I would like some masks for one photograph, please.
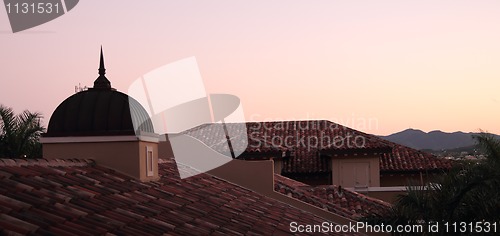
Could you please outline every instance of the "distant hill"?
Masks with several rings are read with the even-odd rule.
[[[403,131],[386,136],[380,136],[380,137],[393,142],[413,148],[418,149],[440,150],[447,149],[455,149],[465,147],[469,147],[475,145],[475,140],[471,137],[480,133],[471,133],[457,132],[449,133],[437,130],[433,131],[427,133],[420,130],[414,129],[408,129]],[[494,135],[498,138],[500,138],[500,136]]]

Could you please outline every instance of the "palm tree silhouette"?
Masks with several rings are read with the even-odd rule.
[[[500,141],[491,135],[483,133],[475,138],[486,155],[485,160],[459,162],[447,173],[425,186],[418,186],[413,183],[409,183],[406,194],[400,195],[392,208],[391,214],[383,216],[374,215],[362,219],[372,224],[409,225],[421,224],[425,230],[430,224],[439,224],[439,232],[432,235],[467,235],[479,233],[490,235],[497,234],[500,229],[500,213]],[[410,232],[395,235],[422,235],[422,233]],[[454,222],[465,222],[465,228],[460,225],[453,225]]]
[[[39,141],[40,134],[46,130],[39,122],[42,117],[41,113],[33,112],[26,110],[16,116],[12,108],[0,105],[0,157],[9,158],[36,158],[42,156],[41,149],[41,145]]]

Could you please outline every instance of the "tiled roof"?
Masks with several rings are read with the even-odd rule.
[[[349,152],[375,152],[383,154],[380,160],[380,172],[400,172],[422,170],[437,170],[450,169],[452,161],[439,158],[430,154],[384,140],[374,135],[368,134],[325,120],[310,120],[308,121],[286,121],[264,122],[246,122],[246,130],[248,138],[248,145],[245,150],[251,153],[272,151],[276,149],[289,151],[293,154],[290,158],[286,158],[283,163],[283,173],[290,173],[329,172],[328,158],[319,157],[319,150],[342,154]],[[186,132],[208,144],[221,142],[213,137],[226,137],[222,134],[216,135],[221,132],[222,128],[215,126],[201,126]],[[227,127],[235,137],[243,137],[245,127],[240,123],[228,123]],[[237,138],[232,143],[236,145],[241,144]]]
[[[246,135],[247,133],[247,126],[243,123],[228,123],[224,125],[230,136],[230,139],[233,150],[250,153],[284,153],[287,149],[279,145],[272,145],[269,141],[259,137],[248,139]],[[191,136],[203,142],[203,143],[219,153],[226,154],[229,152],[229,147],[227,144],[227,138],[224,129],[223,124],[217,123],[212,124],[206,124],[198,126],[181,133]]]
[[[378,199],[372,198],[359,193],[341,188],[333,185],[313,187],[277,174],[275,174],[275,191],[279,192],[304,202],[308,203],[353,220],[357,220],[365,216],[376,214],[383,216],[389,213],[391,204],[385,202]]]
[[[96,165],[92,161],[80,160],[31,160],[27,161],[4,159],[0,161],[0,234],[69,235],[102,235],[108,233],[116,235],[159,235],[165,233],[172,235],[205,235],[209,234],[220,235],[289,235],[289,222],[294,221],[304,224],[320,224],[325,220],[309,213],[206,174],[201,174],[180,180],[174,160],[160,161],[159,168],[161,177],[159,181],[143,183],[109,169]],[[181,171],[189,171],[189,168],[182,168]]]
[[[242,133],[247,132],[248,144],[246,148],[246,152],[254,153],[257,152],[269,152],[277,149],[282,151],[287,150],[293,154],[293,158],[287,158],[284,162],[284,172],[295,173],[320,172],[327,172],[329,168],[328,163],[328,159],[319,157],[318,150],[322,149],[337,150],[338,152],[353,151],[371,151],[375,150],[388,151],[388,146],[378,141],[375,136],[366,134],[325,120],[310,120],[308,121],[288,121],[266,122],[250,122],[246,123],[246,130],[242,123],[227,123],[226,126],[236,137],[242,137]],[[210,126],[200,126],[186,132],[186,134],[190,135],[204,142],[209,146],[213,143],[220,143],[220,137],[224,137],[220,128],[215,125]]]
[[[432,171],[447,170],[451,168],[453,164],[452,160],[445,159],[443,158],[439,158],[432,154],[414,149],[382,139],[380,137],[380,142],[384,143],[392,148],[392,152],[383,154],[383,156],[380,161],[380,167],[381,173],[398,172],[420,171],[424,170],[428,171]]]

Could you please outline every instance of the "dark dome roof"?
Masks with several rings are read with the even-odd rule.
[[[147,112],[136,100],[123,93],[111,88],[109,80],[104,76],[105,72],[103,58],[101,48],[101,64],[99,70],[100,75],[94,83],[94,88],[76,93],[68,98],[59,105],[53,113],[49,123],[47,132],[45,136],[53,137],[70,136],[86,136],[109,135],[135,135],[140,131],[154,133],[153,125]]]
[[[94,89],[80,92],[68,98],[59,105],[54,112],[50,120],[46,136],[83,136],[106,135],[134,135],[137,131],[141,131],[153,133],[154,131],[153,126],[148,114],[140,104],[134,99],[123,93],[114,90]],[[134,129],[134,121],[141,125]]]

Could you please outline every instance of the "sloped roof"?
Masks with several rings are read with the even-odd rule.
[[[188,135],[199,140],[214,150],[222,154],[226,154],[230,151],[227,142],[226,134],[224,129],[226,129],[230,136],[230,139],[233,150],[248,153],[246,154],[265,153],[273,153],[280,154],[286,152],[287,148],[277,145],[273,145],[268,141],[259,137],[251,138],[247,138],[247,125],[244,123],[226,123],[224,128],[222,123],[214,123],[212,124],[204,124],[182,132],[182,134]]]
[[[161,180],[143,183],[87,160],[22,160],[0,159],[0,233],[75,235],[95,235],[109,233],[120,235],[159,235],[167,232],[171,235],[205,235],[209,234],[220,235],[289,235],[289,223],[294,221],[304,224],[320,224],[326,220],[309,213],[206,174],[201,174],[181,180],[173,160],[161,160],[159,166]],[[181,171],[189,171],[189,168],[182,168]]]
[[[385,152],[389,151],[389,147],[379,141],[375,136],[366,134],[325,120],[310,120],[308,121],[287,121],[265,122],[249,122],[242,128],[241,123],[227,123],[228,130],[231,130],[233,134],[244,135],[246,130],[248,139],[248,144],[246,147],[246,153],[263,153],[278,150],[284,151],[287,150],[293,153],[293,158],[289,158],[285,159],[283,172],[294,173],[321,172],[326,172],[329,170],[328,159],[322,158],[318,155],[318,150],[323,149],[335,150],[339,152],[354,151],[372,151]],[[209,146],[213,143],[220,143],[216,137],[221,137],[218,133],[221,129],[216,126],[201,126],[184,132],[204,142]]]
[[[400,172],[423,171],[432,171],[447,170],[451,168],[453,164],[453,161],[448,159],[440,158],[432,154],[418,150],[405,146],[379,138],[381,142],[391,147],[393,152],[384,154],[380,161],[380,169],[382,173]]]
[[[358,220],[362,217],[374,214],[377,214],[382,216],[388,214],[390,210],[391,204],[368,196],[333,185],[312,187],[303,183],[299,182],[277,174],[275,174],[275,191],[279,192],[302,201],[316,206],[353,220]]]
[[[383,155],[380,161],[380,172],[401,172],[425,170],[432,171],[450,169],[452,164],[452,160],[441,159],[433,155],[401,145],[384,140],[374,135],[368,134],[325,120],[310,120],[306,121],[284,121],[262,122],[246,122],[246,129],[248,140],[246,152],[251,153],[263,153],[278,150],[288,150],[292,154],[291,158],[286,158],[283,163],[283,173],[304,173],[329,172],[329,159],[319,156],[319,151],[337,154],[341,156],[350,152],[375,152]],[[196,127],[186,133],[208,144],[221,142],[214,138],[218,129],[217,126],[203,126],[203,128]],[[241,128],[241,123],[229,123],[225,126],[240,138],[244,135],[245,127]],[[239,143],[237,138],[233,144],[238,145]]]

